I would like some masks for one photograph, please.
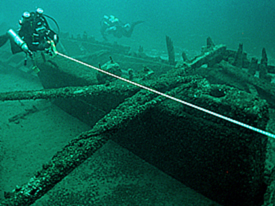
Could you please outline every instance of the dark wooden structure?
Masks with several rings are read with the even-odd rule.
[[[60,56],[48,60],[41,58],[37,59],[37,65],[40,70],[38,75],[45,89],[68,87],[63,89],[64,96],[55,96],[55,103],[61,108],[85,122],[93,127],[91,131],[81,134],[59,152],[34,176],[30,182],[8,195],[8,199],[1,204],[22,203],[29,205],[44,194],[71,171],[84,161],[107,141],[111,139],[140,157],[193,189],[225,206],[257,206],[262,204],[266,186],[264,182],[264,175],[267,137],[173,101],[117,80],[106,84],[98,85],[95,72],[89,68]],[[132,68],[141,72],[144,63],[150,67],[156,74],[155,78],[138,81],[147,86],[175,97],[264,130],[268,120],[268,103],[254,95],[226,85],[212,84],[201,76],[194,73],[207,63],[209,70],[228,58],[228,52],[223,44],[209,48],[202,55],[184,63],[182,67],[172,68],[167,62],[145,57],[126,55],[109,50],[102,52],[82,54],[76,58],[94,65],[111,55],[116,62],[124,69]],[[89,86],[90,92],[84,95],[75,97],[65,94],[70,92],[73,87],[84,87],[74,91],[81,91]],[[79,43],[69,42],[75,47],[71,47],[68,42],[64,47],[68,53],[69,48],[79,48]],[[87,51],[93,51],[91,44],[80,44]]]

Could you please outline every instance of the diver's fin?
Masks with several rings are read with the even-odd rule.
[[[5,35],[1,35],[0,38],[0,47],[1,47],[8,41],[9,37],[7,34],[3,34]]]
[[[135,21],[137,22],[134,22],[130,25],[134,28],[136,25],[146,22],[144,21]]]
[[[133,22],[130,26],[130,29],[124,33],[124,36],[128,37],[132,37],[131,36],[136,25],[143,23],[145,22],[143,21],[135,21],[137,22]]]

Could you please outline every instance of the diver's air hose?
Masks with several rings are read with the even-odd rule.
[[[48,15],[44,14],[44,16],[52,20],[56,25],[58,30],[57,34],[59,35],[60,33],[60,28],[58,24],[55,19]]]

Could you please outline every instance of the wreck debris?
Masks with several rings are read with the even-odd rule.
[[[185,52],[183,50],[182,52],[182,56],[181,54],[183,62],[187,62],[188,60],[188,58]]]
[[[38,111],[38,109],[33,105],[34,106],[30,109],[25,109],[25,111],[8,119],[10,121],[8,122],[13,122],[17,124],[18,124],[20,120],[25,118],[27,116]]]
[[[210,37],[208,37],[206,41],[206,46],[203,46],[201,49],[201,53],[204,54],[207,52],[212,51],[215,46],[215,45]]]
[[[140,45],[138,49],[138,53],[144,53],[144,48]]]
[[[166,43],[168,54],[169,61],[170,65],[174,65],[176,64],[175,57],[175,53],[173,43],[170,37],[168,36],[166,36]]]
[[[198,56],[197,56],[191,60],[187,60],[187,57],[185,53],[183,52],[182,54],[183,62],[179,62],[176,66],[176,68],[185,68],[189,72],[193,73],[196,68],[199,68],[204,65],[208,65],[206,66],[209,67],[213,66],[223,60],[224,56],[226,52],[226,46],[224,45],[217,45],[210,49],[207,49],[207,46],[202,47],[202,54]],[[186,59],[187,61],[184,60]]]
[[[243,49],[243,44],[239,44],[239,45],[235,58],[233,65],[237,67],[242,68],[243,66],[243,60],[244,56]]]
[[[50,163],[45,165],[26,186],[16,188],[12,193],[7,194],[5,204],[22,200],[22,204],[29,203],[44,194],[79,164],[111,138],[115,137],[116,141],[120,141],[129,149],[136,152],[149,162],[156,165],[168,174],[175,175],[175,170],[180,171],[177,178],[187,182],[187,186],[194,187],[199,191],[222,203],[226,201],[233,201],[232,205],[240,204],[254,205],[262,194],[262,175],[266,145],[266,137],[252,134],[218,119],[214,120],[206,115],[205,116],[169,101],[162,101],[162,99],[138,90],[132,89],[133,96],[125,100],[126,95],[122,98],[123,103],[118,106],[111,101],[110,108],[115,108],[97,123],[93,130],[81,135],[53,157]],[[182,85],[182,81],[171,93],[171,89],[166,85],[158,84],[164,91],[197,103],[233,117],[238,117],[243,121],[260,128],[264,129],[268,118],[268,114],[266,102],[239,90],[219,85],[215,86],[208,84],[206,80],[198,81],[194,78],[188,77],[193,81],[189,84]],[[227,79],[231,74],[238,82],[245,74],[240,72],[240,69],[222,61],[223,55],[226,48],[221,46],[214,46],[213,50],[205,52],[191,61],[190,66],[198,71],[209,72],[208,68],[217,73],[221,70],[225,72]],[[116,84],[116,89],[111,90],[104,86],[101,87],[102,91],[110,91],[105,93],[97,92],[95,98],[109,95],[114,96],[120,96],[120,91],[124,90]],[[166,137],[169,137],[169,144],[174,141],[179,148],[165,152],[172,145],[167,145]],[[246,56],[241,49],[241,60],[235,63],[243,67]],[[237,71],[231,73],[224,69],[231,66]],[[144,146],[155,155],[144,154]],[[143,138],[147,140],[139,144],[132,143]],[[70,85],[70,81],[63,77],[64,84]],[[71,155],[72,150],[79,151],[79,155]],[[215,65],[215,68],[204,67],[199,69],[204,64],[211,66]],[[220,77],[225,74],[218,74],[210,78]],[[74,94],[82,94],[81,88]],[[54,68],[61,73],[62,67]],[[183,72],[179,70],[177,76],[173,76],[174,79]],[[148,131],[157,131],[153,134],[145,132]],[[197,150],[198,145],[202,145],[201,150]],[[157,164],[163,160],[167,164]],[[243,88],[251,86],[244,83]],[[239,203],[239,199],[243,200],[245,204]],[[131,133],[134,127],[137,133]],[[174,164],[173,160],[177,161],[176,165],[168,165]],[[207,47],[212,44],[207,41]],[[129,130],[127,124],[132,124]],[[85,147],[85,153],[80,147]],[[156,151],[156,148],[166,150]],[[147,123],[140,126],[140,122]],[[256,87],[259,91],[263,88]],[[211,181],[211,186],[206,180]],[[134,138],[136,134],[140,138]],[[224,157],[221,163],[220,157]],[[153,161],[154,158],[161,161]],[[234,180],[240,180],[237,184]],[[82,97],[87,98],[90,94]],[[184,169],[185,174],[181,175]],[[90,100],[86,104],[91,104]],[[164,143],[164,145],[154,143]],[[159,138],[154,139],[155,135]],[[138,116],[139,120],[134,118]],[[208,151],[212,151],[211,155]]]
[[[193,69],[198,68],[205,64],[206,64],[210,67],[220,62],[221,61],[226,50],[226,46],[224,45],[218,45],[213,48],[213,49],[209,51],[204,53],[201,55],[190,61],[189,66]]]
[[[144,66],[143,71],[139,72],[138,77],[142,79],[140,80],[147,80],[151,79],[154,74],[154,71],[150,68],[146,66]]]
[[[134,76],[135,76],[134,73],[133,69],[129,68],[127,72],[128,72],[129,80],[133,80]]]
[[[119,64],[113,61],[112,57],[110,57],[110,61],[105,64],[101,67],[101,69],[113,74],[118,75],[116,76],[121,76],[122,74],[122,72],[120,68]],[[96,77],[98,81],[99,84],[103,84],[107,82],[110,82],[116,80],[115,78],[107,75],[100,72],[97,72]]]
[[[268,74],[268,64],[267,66],[268,62],[267,55],[265,48],[262,49],[262,54],[261,61],[259,67],[259,78],[264,79],[269,82],[271,82],[271,78]]]
[[[32,204],[41,197],[72,171],[75,168],[93,154],[105,144],[108,140],[109,136],[105,135],[101,135],[91,132],[81,134],[73,141],[66,146],[53,157],[50,162],[43,165],[41,170],[37,171],[34,177],[31,178],[27,184],[17,188],[10,193],[5,192],[5,196],[7,199],[2,202],[1,201],[1,205],[8,205],[6,206],[15,205],[22,205],[27,206]]]
[[[82,163],[99,149],[112,137],[112,133],[124,126],[137,115],[144,112],[159,102],[160,101],[149,101],[154,98],[155,94],[149,93],[144,94],[143,90],[126,102],[116,110],[112,111],[94,126],[92,130],[81,134],[73,140],[60,151],[55,154],[52,158],[51,161],[43,165],[41,170],[37,171],[34,177],[32,177],[28,183],[20,187],[18,187],[10,193],[4,193],[7,199],[0,203],[4,206],[17,205],[22,205],[27,206],[33,204],[36,200],[40,198],[45,194],[73,170]],[[124,105],[130,105],[128,107]]]
[[[258,70],[258,60],[254,57],[253,56],[249,65],[248,72],[248,73],[252,75],[253,77],[255,75],[257,70]]]
[[[102,89],[106,87],[99,85],[92,85],[94,86],[76,87],[67,87],[55,89],[48,89],[29,91],[20,91],[10,92],[0,93],[0,101],[21,100],[27,100],[46,99],[67,98],[72,98],[86,96],[97,96],[100,94],[102,95],[104,92]],[[123,87],[121,91],[121,92],[125,92],[126,95],[130,90],[131,91],[136,90],[134,89],[131,90],[130,87]],[[113,91],[110,91],[115,88],[109,87],[104,91],[109,93]],[[132,93],[131,92],[128,94],[130,95]]]
[[[207,79],[210,83],[215,84],[223,84],[231,86],[247,92],[250,93],[250,88],[253,87],[257,90],[258,96],[264,99],[268,102],[270,107],[275,108],[275,84],[268,82],[264,79],[261,79],[251,75],[249,75],[245,72],[225,61],[221,61],[216,67],[198,69],[197,72],[202,76]]]
[[[28,91],[20,91],[0,93],[0,101],[28,100],[44,99],[71,98],[87,97],[89,96],[97,98],[100,96],[102,96],[114,94],[126,96],[128,97],[131,96],[139,90],[139,88],[128,84],[126,85],[115,84],[111,84],[107,86],[103,85],[96,85],[80,87],[69,87],[38,90]],[[159,90],[163,90],[162,84],[164,84],[166,88],[173,88],[180,85],[181,83],[187,81],[182,77],[175,78],[162,78],[161,81],[153,81],[155,82],[148,81],[144,81],[143,86],[151,86]],[[153,74],[153,71],[148,68],[144,68],[144,70],[148,76],[147,77]]]
[[[110,58],[110,63],[113,64],[114,64],[114,62],[112,56],[108,57]]]
[[[199,112],[146,91],[142,90],[126,100],[99,120],[92,130],[81,134],[53,156],[50,162],[43,165],[42,167],[29,182],[22,186],[18,187],[11,193],[6,193],[7,198],[1,205],[29,205],[42,196],[74,169],[98,150],[111,138],[120,144],[155,166],[203,194],[219,202],[228,201],[238,202],[240,197],[245,197],[243,202],[252,204],[255,198],[249,198],[257,196],[262,180],[262,176],[265,141],[261,135],[250,133],[238,127]],[[245,93],[241,93],[236,89],[224,86],[212,86],[205,80],[199,77],[190,76],[183,78],[185,82],[170,90],[168,86],[164,84],[159,85],[168,95],[184,98],[189,102],[195,102],[199,105],[214,108],[221,113],[229,111],[232,118],[238,114],[249,114],[250,118],[246,119],[245,115],[239,115],[240,120],[261,128],[266,127],[267,109],[264,101],[256,99]],[[245,102],[242,106],[238,105],[238,101],[245,96]],[[251,147],[245,147],[247,141],[252,141]],[[231,178],[224,178],[228,170]],[[203,138],[195,137],[198,132]],[[209,190],[214,185],[217,190]],[[221,163],[220,156],[224,157]],[[221,105],[220,98],[224,100]],[[179,69],[174,76],[179,74]],[[208,181],[214,184],[210,186]],[[210,153],[205,151],[214,151]]]
[[[213,49],[215,46],[215,44],[214,44],[212,39],[209,37],[207,39],[207,49]]]
[[[261,64],[263,64],[267,66],[268,60],[266,50],[264,47],[262,50],[262,53]]]

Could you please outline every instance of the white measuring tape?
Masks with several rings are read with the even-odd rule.
[[[59,55],[66,58],[83,65],[113,77],[119,79],[123,81],[141,88],[154,93],[162,96],[172,100],[188,106],[206,113],[219,118],[248,129],[259,133],[275,139],[275,135],[273,134],[257,128],[246,124],[228,117],[222,115],[214,112],[195,105],[182,100],[168,95],[164,93],[158,91],[145,86],[129,80],[113,74],[101,69],[88,64],[68,56],[58,52],[55,52]]]

